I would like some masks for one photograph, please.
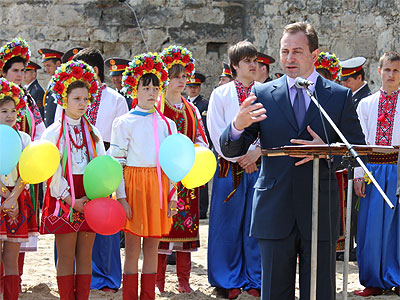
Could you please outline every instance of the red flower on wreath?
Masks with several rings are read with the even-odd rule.
[[[161,64],[160,62],[156,64],[155,67],[156,71],[160,72],[162,69],[162,62]]]
[[[28,51],[28,49],[29,48],[26,47],[22,48],[21,54],[24,55],[26,55]],[[28,55],[27,58],[29,57]]]
[[[63,81],[68,79],[71,78],[71,75],[65,72],[61,72],[63,73],[60,73],[59,78],[60,81]]]
[[[56,93],[60,95],[63,93],[64,89],[65,88],[63,83],[59,81],[54,85],[54,88],[53,88]]]
[[[18,87],[14,86],[13,85],[11,89],[13,97],[18,97],[20,92],[20,89]]]
[[[182,59],[182,62],[186,64],[190,62],[190,58],[189,55],[185,55]]]
[[[188,73],[192,73],[192,72],[194,69],[194,65],[195,64],[191,63],[186,66],[186,70]]]
[[[168,73],[164,71],[161,71],[161,81],[166,81],[168,78]]]
[[[16,110],[18,111],[26,106],[26,102],[24,100],[20,99],[20,100],[17,106],[16,105]]]
[[[7,61],[12,57],[12,53],[11,52],[7,53],[4,57],[4,60]]]
[[[82,77],[84,81],[85,81],[89,82],[93,80],[94,75],[93,74],[89,72],[85,72]]]
[[[73,67],[72,69],[71,76],[77,79],[81,79],[83,74],[83,69],[80,67]]]
[[[154,65],[154,63],[152,59],[148,58],[146,58],[144,64],[143,63],[143,68],[147,71],[149,71],[153,69]]]
[[[181,60],[181,53],[179,52],[175,52],[172,54],[173,60]]]
[[[97,93],[95,92],[99,89],[98,88],[97,82],[93,82],[89,90],[89,93],[92,94]]]
[[[125,80],[126,84],[127,84],[133,87],[136,87],[136,80],[132,77],[130,76]]]
[[[170,56],[166,56],[164,59],[164,61],[166,64],[170,64],[174,61],[173,60]]]
[[[21,46],[19,46],[15,47],[12,51],[13,55],[17,55],[20,54],[21,50]]]
[[[10,89],[9,85],[4,82],[2,82],[2,88],[1,92],[5,94],[6,92],[7,94],[10,90]]]

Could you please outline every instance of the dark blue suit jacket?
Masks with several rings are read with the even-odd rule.
[[[44,90],[39,83],[37,79],[35,79],[31,84],[28,89],[28,91],[31,95],[35,101],[40,111],[43,120],[44,116],[43,100],[44,94]]]
[[[265,239],[282,239],[289,235],[296,223],[303,238],[311,239],[312,201],[312,161],[295,168],[294,164],[299,158],[283,157],[269,157],[263,156],[260,175],[255,187],[252,217],[251,233],[253,237]],[[290,140],[294,138],[308,140],[312,139],[306,128],[308,124],[327,143],[318,109],[311,101],[301,128],[298,127],[289,97],[286,75],[279,79],[263,84],[255,86],[254,93],[257,97],[257,101],[263,104],[267,111],[267,118],[263,121],[246,128],[240,139],[233,142],[230,138],[230,126],[225,130],[221,137],[221,151],[228,157],[240,156],[245,154],[250,144],[260,135],[262,149],[291,145]],[[353,104],[350,90],[318,76],[315,91],[321,105],[328,113],[351,144],[365,144],[364,136]],[[338,235],[339,221],[339,204],[338,189],[333,167],[330,171],[326,159],[320,159],[319,208],[319,240],[336,239]],[[325,119],[329,143],[340,142],[339,138]],[[331,204],[329,209],[329,173],[331,171]]]

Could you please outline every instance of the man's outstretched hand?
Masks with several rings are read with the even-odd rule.
[[[266,110],[261,103],[251,104],[258,98],[254,94],[250,94],[250,96],[243,101],[237,114],[234,119],[233,123],[236,129],[240,131],[248,127],[254,123],[259,122],[267,118],[266,114]]]
[[[318,135],[318,134],[313,131],[310,126],[307,126],[307,130],[310,134],[313,139],[312,140],[292,139],[289,141],[294,144],[309,145],[325,145],[325,143]],[[294,155],[290,157],[293,157],[304,158],[304,159],[295,163],[295,166],[299,166],[313,159],[313,156],[309,155],[308,156],[304,155]]]

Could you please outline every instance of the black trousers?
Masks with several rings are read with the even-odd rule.
[[[200,189],[199,209],[199,211],[200,218],[206,218],[207,216],[208,209],[209,203],[208,184],[208,182],[205,186]]]
[[[310,300],[310,294],[311,256],[311,241],[302,237],[296,224],[289,236],[283,239],[276,240],[268,239],[259,239],[262,265],[262,287],[261,300],[295,300],[295,284],[297,257],[299,257],[299,272],[300,294],[300,300]],[[317,270],[317,300],[334,300],[336,295],[335,272],[335,259],[336,241],[323,241],[318,243]]]

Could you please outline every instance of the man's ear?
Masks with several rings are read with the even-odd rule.
[[[93,68],[97,76],[99,75],[99,68],[96,66],[93,67]]]
[[[61,64],[61,61],[59,60],[56,61],[56,65],[58,68]]]
[[[312,52],[313,62],[314,63],[317,61],[319,53],[319,49],[318,48],[316,49]]]

